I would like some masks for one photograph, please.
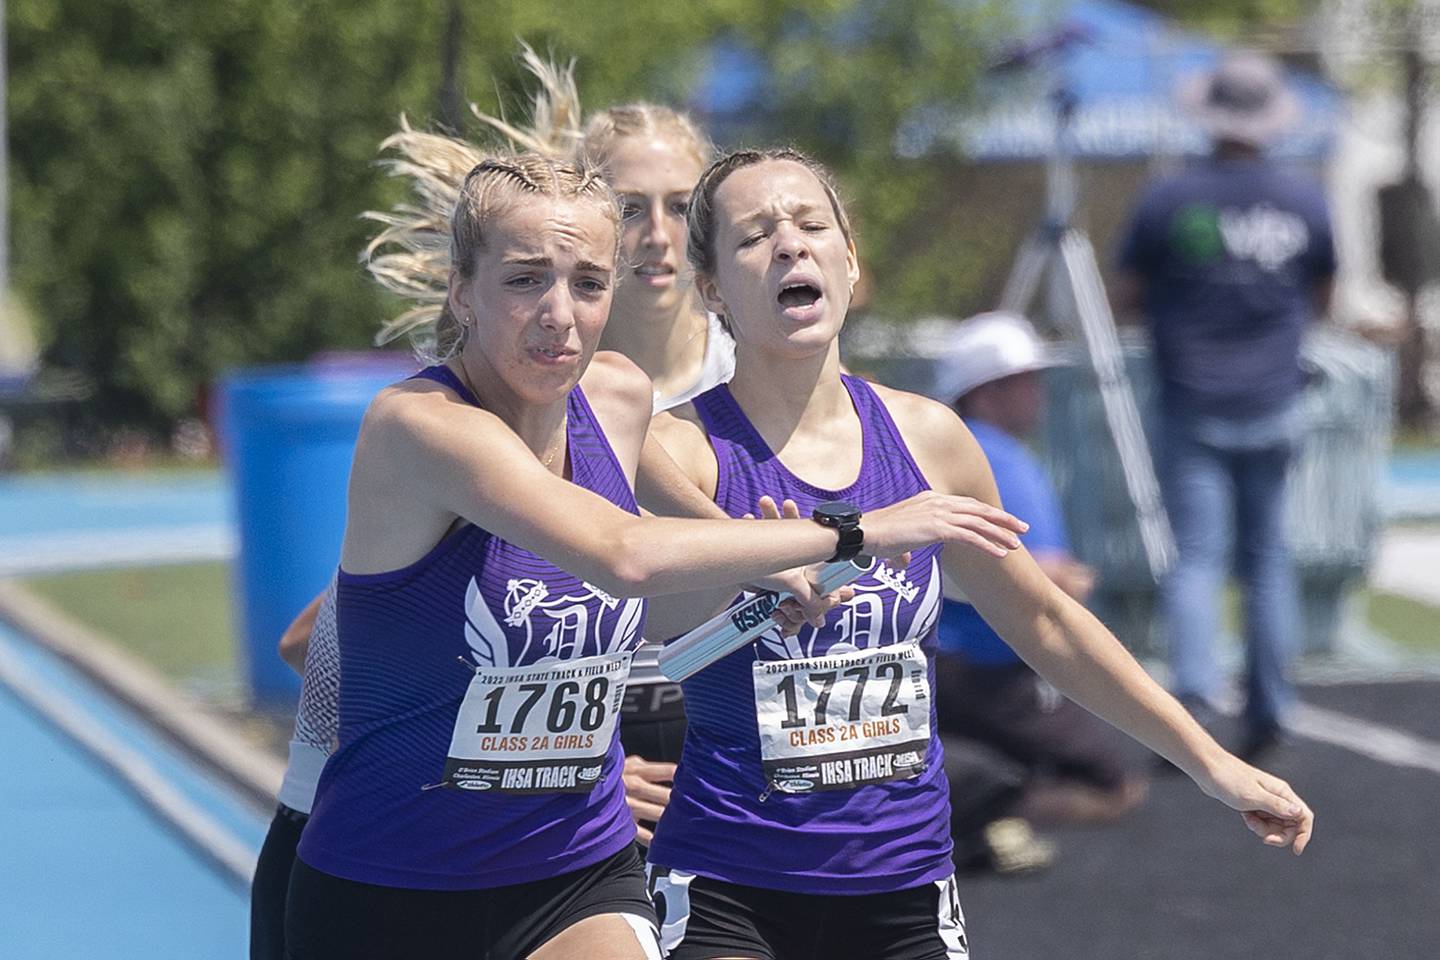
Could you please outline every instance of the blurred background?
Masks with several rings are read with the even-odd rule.
[[[1440,954],[1440,850],[1431,824],[1440,796],[1440,454],[1434,331],[1440,323],[1440,98],[1440,4],[1431,0],[1033,0],[764,0],[561,2],[5,0],[1,88],[6,132],[0,162],[0,796],[0,956],[70,956],[60,945],[106,936],[105,956],[244,956],[247,879],[278,779],[298,684],[273,649],[285,624],[323,587],[336,563],[350,446],[367,397],[415,365],[406,352],[373,350],[374,332],[400,305],[368,278],[358,258],[373,231],[360,212],[392,207],[405,193],[376,163],[378,146],[405,114],[416,127],[476,134],[471,104],[492,115],[523,116],[529,101],[516,38],[575,66],[582,102],[591,107],[648,98],[688,109],[723,147],[788,142],[815,154],[837,173],[856,226],[864,277],[842,348],[852,368],[903,387],[919,387],[933,358],[915,325],[995,308],[1022,243],[1044,218],[1058,92],[1069,106],[1076,194],[1073,223],[1090,237],[1105,281],[1141,185],[1207,148],[1204,136],[1174,104],[1177,84],[1242,45],[1280,58],[1303,113],[1273,153],[1325,185],[1340,264],[1329,314],[1307,341],[1304,444],[1291,470],[1288,527],[1301,571],[1304,615],[1301,699],[1309,706],[1277,767],[1320,811],[1315,848],[1298,862],[1248,844],[1240,828],[1184,782],[1160,781],[1134,816],[1105,826],[1057,828],[1054,866],[1019,878],[988,872],[961,885],[977,957],[1433,957]],[[1163,672],[1154,583],[1092,374],[1062,308],[1042,297],[1031,315],[1046,337],[1081,361],[1046,373],[1047,421],[1035,445],[1064,503],[1076,556],[1099,572],[1092,606],[1137,654]],[[1153,429],[1154,388],[1143,327],[1126,327],[1119,341],[1142,419]]]

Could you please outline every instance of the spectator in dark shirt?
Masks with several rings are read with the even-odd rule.
[[[1326,307],[1336,261],[1325,200],[1318,185],[1282,169],[1265,156],[1265,147],[1291,123],[1298,107],[1273,60],[1245,53],[1223,61],[1213,74],[1189,88],[1186,98],[1214,140],[1209,159],[1146,188],[1121,246],[1117,306],[1123,313],[1132,299],[1143,311],[1153,336],[1162,408],[1157,447],[1161,488],[1180,554],[1162,589],[1174,692],[1203,720],[1212,713],[1220,682],[1211,646],[1219,630],[1219,595],[1232,563],[1241,583],[1247,650],[1245,735],[1239,754],[1252,761],[1279,741],[1293,693],[1287,674],[1297,644],[1298,614],[1294,573],[1283,530],[1285,476],[1298,435],[1297,400],[1303,383],[1298,354],[1303,331]]]
[[[1023,818],[1052,822],[1102,821],[1119,817],[1139,803],[1146,793],[1144,779],[1122,753],[1119,736],[1095,717],[1064,697],[1029,668],[968,603],[946,599],[942,609],[936,665],[937,717],[943,736],[973,739],[1002,754],[1022,772],[1022,789],[1012,811]],[[1044,394],[1040,370],[1051,364],[1042,343],[1026,319],[1009,314],[989,312],[956,324],[928,394],[952,401],[988,458],[1005,509],[1030,524],[1022,541],[1044,571],[1065,591],[1083,603],[1094,585],[1095,572],[1072,556],[1060,506],[1049,477],[1023,441],[1041,425]],[[973,788],[970,782],[953,782],[952,798],[957,810],[968,805]]]

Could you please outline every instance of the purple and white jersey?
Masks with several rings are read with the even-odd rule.
[[[464,525],[436,545],[425,557],[397,571],[366,575],[337,572],[337,618],[340,655],[339,744],[321,776],[316,802],[297,853],[307,864],[335,876],[373,884],[420,889],[480,889],[545,879],[599,862],[631,843],[635,831],[623,798],[622,759],[614,721],[631,651],[641,640],[644,600],[613,597],[538,556],[472,525]],[[569,395],[567,439],[572,481],[635,513],[633,492],[579,386]],[[468,391],[443,365],[420,372],[474,403]]]
[[[908,568],[897,570],[881,564],[854,583],[856,598],[828,614],[825,625],[783,639],[777,629],[684,682],[689,727],[669,806],[658,827],[649,860],[658,865],[748,886],[815,894],[869,894],[931,883],[951,875],[948,792],[933,712],[933,659],[942,590],[939,545],[914,552]],[[846,500],[869,512],[929,489],[882,401],[864,381],[843,378],[862,425],[863,457],[858,478],[844,490],[823,490],[796,477],[774,455],[729,392],[720,385],[693,400],[718,459],[717,503],[732,517],[755,511],[760,496],[794,499],[804,515],[823,500]]]
[[[336,633],[336,584],[333,578],[323,594],[308,641],[300,697],[283,780],[276,800],[291,809],[308,815],[311,811],[323,767],[334,749],[338,729],[339,651]]]

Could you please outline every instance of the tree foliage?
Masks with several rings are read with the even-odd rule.
[[[318,349],[361,348],[393,305],[365,277],[356,260],[370,230],[358,213],[393,201],[396,188],[375,164],[377,145],[405,111],[419,125],[434,125],[441,110],[445,31],[459,27],[456,85],[463,99],[513,113],[525,103],[515,38],[577,60],[581,94],[589,107],[636,97],[705,106],[710,64],[726,43],[751,51],[772,81],[753,91],[743,124],[726,128],[731,137],[797,143],[836,167],[851,199],[880,305],[902,313],[945,308],[966,276],[952,261],[961,254],[929,235],[923,256],[911,249],[944,198],[942,164],[894,159],[895,126],[917,105],[964,98],[997,21],[988,4],[932,0],[814,0],[803,5],[751,0],[682,4],[667,0],[554,4],[531,1],[351,0],[346,5],[306,0],[12,0],[7,4],[14,283],[40,319],[47,363],[88,372],[99,391],[85,413],[92,423],[163,427],[195,410],[202,387],[235,365],[303,359]]]
[[[1253,35],[1254,30],[1290,24],[1314,12],[1316,5],[1313,0],[1208,0],[1202,4],[1190,0],[1139,0],[1140,4],[1189,24],[1209,29],[1229,38],[1240,39]]]
[[[413,7],[375,0],[353,3],[343,21],[324,4],[277,0],[176,4],[152,0],[13,0],[8,6],[15,283],[42,319],[47,361],[90,373],[99,390],[90,412],[97,420],[157,426],[194,409],[200,386],[234,363],[297,358],[321,346],[362,344],[377,301],[361,280],[354,256],[366,235],[356,215],[383,187],[372,166],[376,141],[403,107],[425,105],[434,85],[429,59],[413,55],[426,41],[416,34]]]

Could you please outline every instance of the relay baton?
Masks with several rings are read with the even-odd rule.
[[[740,602],[665,645],[659,655],[659,666],[662,673],[672,681],[680,682],[745,645],[778,624],[770,617],[780,603],[792,595],[763,591]],[[828,594],[868,572],[876,564],[873,558],[862,555],[852,559],[833,562],[822,567],[814,583],[819,593]]]

